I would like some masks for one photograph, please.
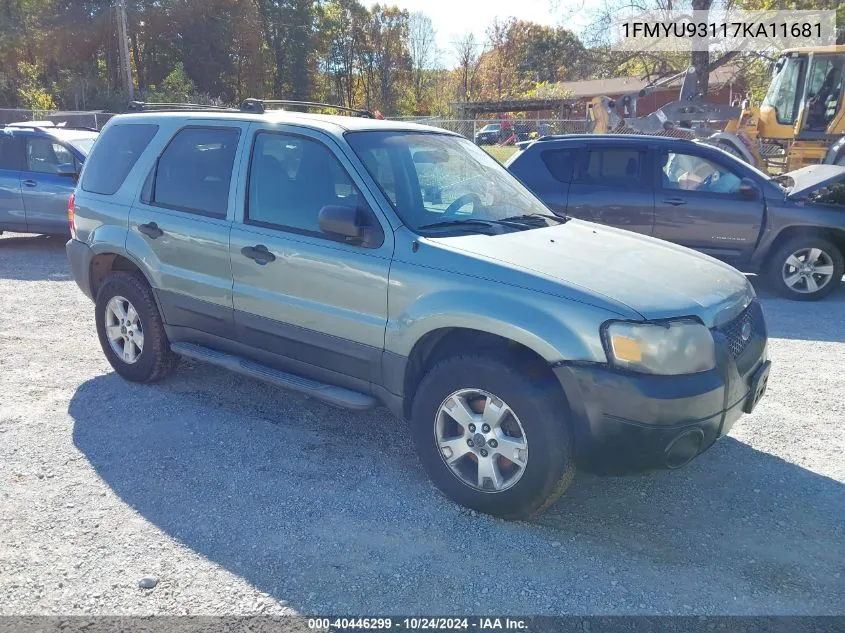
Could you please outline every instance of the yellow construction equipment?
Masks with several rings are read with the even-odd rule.
[[[589,132],[594,133],[632,133],[684,135],[706,140],[770,173],[795,170],[807,165],[820,163],[845,165],[845,45],[784,50],[774,66],[771,84],[760,106],[740,107],[707,103],[702,95],[695,94],[696,71],[692,68],[680,74],[662,80],[647,88],[622,98],[623,118],[616,113],[617,103],[606,97],[596,97],[588,106]],[[683,76],[680,99],[644,117],[636,116],[636,101],[656,87],[673,81]]]

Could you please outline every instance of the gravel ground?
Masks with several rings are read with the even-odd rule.
[[[97,343],[91,305],[69,277],[62,239],[7,235],[0,239],[0,590],[0,614],[249,614],[253,613],[418,614],[844,614],[845,607],[845,286],[822,303],[792,303],[761,292],[770,329],[773,367],[768,394],[753,415],[740,419],[730,436],[681,471],[613,478],[579,475],[570,491],[547,514],[529,523],[507,523],[461,509],[435,491],[416,460],[406,427],[381,410],[360,414],[341,411],[208,366],[185,361],[173,378],[153,387],[130,384],[113,374]],[[153,590],[138,587],[145,576],[158,580]]]

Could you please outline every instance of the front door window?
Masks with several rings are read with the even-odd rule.
[[[705,158],[690,154],[668,152],[661,174],[663,188],[711,193],[734,194],[739,193],[741,178],[727,169]]]

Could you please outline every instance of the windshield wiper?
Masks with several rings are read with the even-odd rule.
[[[423,225],[417,227],[417,230],[422,230],[442,228],[447,228],[464,227],[468,228],[475,227],[485,227],[489,228],[494,226],[496,222],[491,220],[469,219],[454,219],[456,220],[441,221]]]
[[[530,214],[525,214],[507,217],[502,219],[501,221],[507,221],[512,222],[530,220],[550,220],[562,224],[566,222],[571,218],[567,217],[562,217],[554,215],[548,215],[537,213],[528,213]]]

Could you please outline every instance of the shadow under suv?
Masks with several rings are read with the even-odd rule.
[[[102,350],[117,372],[131,381],[148,382],[164,378],[185,355],[350,408],[365,409],[382,404],[408,423],[420,459],[435,485],[461,504],[510,519],[541,512],[569,486],[576,466],[679,467],[708,448],[763,397],[768,375],[766,324],[750,283],[734,269],[704,255],[645,236],[554,215],[500,165],[469,140],[443,130],[361,116],[330,116],[266,110],[263,101],[249,100],[238,110],[146,111],[112,118],[86,164],[69,210],[74,231],[66,249],[77,284],[95,303],[95,321]]]

